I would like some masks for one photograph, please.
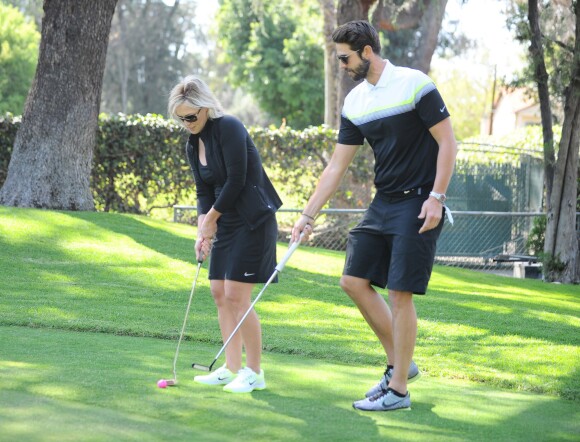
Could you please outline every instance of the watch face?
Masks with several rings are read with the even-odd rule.
[[[430,192],[430,195],[434,197],[436,199],[442,203],[444,203],[446,200],[446,196],[445,194],[441,194],[434,192]]]

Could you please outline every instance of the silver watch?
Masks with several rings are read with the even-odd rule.
[[[433,197],[441,203],[443,204],[446,202],[446,198],[447,199],[445,194],[437,193],[433,191],[431,191],[428,195]]]

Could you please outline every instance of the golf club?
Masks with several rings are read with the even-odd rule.
[[[209,366],[193,363],[192,368],[204,371],[211,372],[214,365],[220,356],[226,348],[247,317],[250,313],[268,286],[283,269],[286,263],[299,245],[303,237],[304,233],[302,232],[299,239],[291,245],[282,259],[275,268],[274,272],[254,300],[247,311],[245,313],[238,324],[224,344],[215,357],[213,361]]]
[[[180,348],[186,326],[187,321],[189,314],[191,304],[200,270],[203,262],[202,258],[198,262],[197,269],[193,283],[191,292],[189,298],[183,323],[178,342],[173,362],[173,379],[162,379],[158,381],[158,387],[163,388],[167,386],[173,386],[177,385],[177,381],[176,366]]]

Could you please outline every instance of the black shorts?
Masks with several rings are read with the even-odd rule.
[[[216,236],[210,256],[209,275],[209,280],[228,280],[251,283],[265,283],[272,275],[276,266],[276,245],[278,229],[275,215],[273,215],[252,231],[236,212],[226,212],[219,218]]]
[[[433,266],[437,240],[443,227],[443,217],[436,228],[421,234],[417,233],[425,220],[417,218],[421,211],[422,204],[429,196],[424,194],[405,197],[390,198],[380,195],[376,196],[359,224],[349,232],[345,265],[343,274],[370,280],[372,285],[399,291],[408,291],[418,294],[425,294]]]

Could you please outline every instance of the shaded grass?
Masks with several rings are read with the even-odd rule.
[[[0,356],[0,373],[3,380],[0,390],[0,427],[3,440],[36,441],[130,441],[199,440],[282,441],[311,440],[478,441],[575,440],[580,430],[580,410],[576,403],[549,396],[495,389],[465,381],[426,377],[412,387],[413,407],[411,412],[367,413],[351,410],[351,400],[360,396],[377,376],[376,368],[333,363],[327,361],[275,353],[264,353],[268,389],[248,395],[234,395],[221,392],[219,388],[194,384],[189,363],[193,359],[210,360],[216,352],[215,346],[189,342],[184,345],[178,368],[179,386],[162,390],[155,387],[157,378],[170,375],[174,344],[163,340],[69,331],[0,326],[3,344]]]
[[[137,216],[99,213],[41,211],[0,207],[0,325],[98,332],[121,335],[177,339],[195,270],[193,247],[195,228]],[[580,359],[580,287],[521,280],[451,268],[435,267],[428,295],[414,298],[420,320],[415,358],[422,370],[432,377],[470,380],[497,387],[554,394],[577,401],[580,391],[579,371]],[[270,287],[256,307],[262,319],[265,349],[270,352],[299,355],[326,361],[378,367],[385,362],[381,348],[354,306],[338,287],[344,257],[342,253],[300,247],[295,253],[280,276],[280,283]],[[199,279],[186,338],[191,341],[222,346],[204,265]],[[287,246],[280,243],[277,256],[281,257]]]

